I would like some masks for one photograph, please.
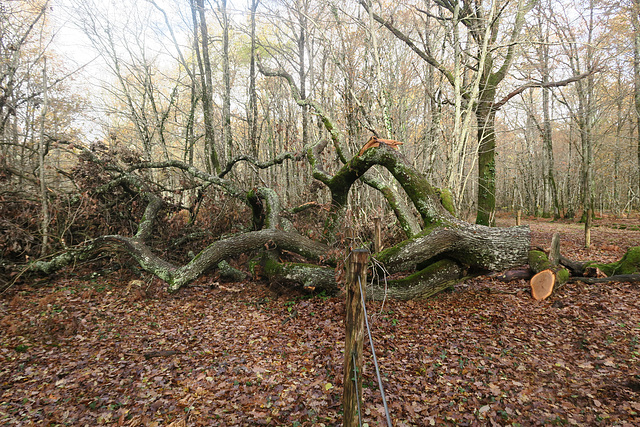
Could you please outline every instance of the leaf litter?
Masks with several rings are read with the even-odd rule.
[[[21,286],[11,289],[0,298],[0,424],[7,425],[227,426],[232,425],[334,426],[342,423],[341,404],[345,308],[341,297],[284,296],[264,284],[249,282],[217,286],[205,277],[173,296],[157,280],[141,286],[127,286],[126,274],[84,281],[69,275],[53,279],[46,287]],[[640,424],[640,311],[637,284],[621,283],[601,285],[569,284],[543,302],[532,300],[525,281],[505,283],[486,277],[476,277],[430,300],[369,302],[370,322],[391,416],[396,426],[431,425],[610,425],[631,426]],[[581,228],[565,224],[537,221],[531,224],[534,245],[545,246],[556,229],[562,232],[564,254],[572,259],[617,260],[629,246],[640,244],[640,233],[601,227],[592,231],[593,246],[588,252],[582,248]],[[370,426],[387,424],[369,351],[365,344],[363,421]]]

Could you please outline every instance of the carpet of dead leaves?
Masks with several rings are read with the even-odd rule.
[[[159,281],[133,282],[125,275],[81,276],[79,272],[47,283],[15,286],[0,296],[0,425],[230,426],[235,425],[340,426],[345,305],[340,297],[285,296],[262,283],[219,283],[205,278],[175,295],[167,294]],[[525,281],[505,283],[480,276],[428,301],[368,303],[372,332],[393,425],[417,425],[588,425],[625,426],[640,425],[640,285],[620,282],[604,285],[568,284],[544,302],[535,302],[530,296]],[[554,231],[561,231],[563,253],[572,259],[618,260],[629,246],[640,245],[640,232],[616,227],[624,220],[607,219],[596,222],[590,251],[583,249],[582,225],[545,221],[531,222],[534,245],[547,246]],[[369,350],[365,341],[364,403],[363,420],[368,426],[387,425]]]

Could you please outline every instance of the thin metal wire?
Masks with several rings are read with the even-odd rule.
[[[382,263],[373,257],[370,257],[371,260],[374,264],[373,273],[371,280],[371,287],[373,290],[373,283],[377,278],[379,284],[379,277],[378,270],[382,271],[383,275],[384,283],[384,296],[380,308],[380,313],[382,313],[384,306],[386,302],[388,291],[388,284],[387,280],[388,272]]]
[[[368,320],[364,295],[365,291],[362,286],[360,276],[358,276],[358,280],[360,288],[361,294],[361,300],[364,313],[364,317],[373,358],[374,366],[376,371],[379,387],[387,421],[387,426],[392,427],[392,423],[390,417],[388,406],[386,400],[381,377],[374,346]]]
[[[355,352],[352,352],[352,355],[354,378],[356,394],[356,398],[358,406],[358,413],[359,427],[362,427],[362,420],[361,403],[359,395],[358,384],[357,368],[356,361],[356,356]]]

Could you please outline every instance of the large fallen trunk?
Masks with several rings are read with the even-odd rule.
[[[485,270],[498,271],[526,264],[530,243],[530,233],[528,227],[494,228],[465,223],[457,220],[452,220],[426,229],[416,237],[405,241],[376,255],[376,259],[384,264],[389,271],[394,272],[410,269],[416,266],[442,254],[463,264]]]
[[[383,264],[388,271],[393,272],[413,269],[416,265],[428,263],[435,258],[451,259],[463,265],[485,270],[501,270],[526,264],[530,243],[529,227],[494,228],[466,223],[453,216],[442,204],[438,192],[429,183],[424,176],[407,163],[401,153],[381,143],[379,147],[367,149],[361,156],[356,156],[335,175],[332,181],[341,183],[338,187],[330,186],[334,195],[338,193],[339,197],[334,196],[334,202],[342,200],[342,194],[348,190],[353,182],[375,164],[383,166],[388,170],[403,188],[424,222],[424,229],[418,235],[380,253],[374,256]]]
[[[311,240],[292,229],[292,225],[279,216],[283,208],[275,191],[264,188],[244,192],[218,176],[204,174],[180,162],[173,161],[168,163],[136,165],[131,171],[118,170],[118,179],[127,181],[129,186],[139,188],[141,193],[146,195],[148,206],[137,233],[131,237],[116,235],[102,237],[89,242],[84,248],[66,253],[47,262],[38,262],[31,265],[32,270],[51,272],[93,253],[111,249],[115,246],[128,252],[144,270],[166,281],[170,291],[175,291],[218,265],[222,261],[250,251],[283,250],[297,253],[310,262],[334,265],[330,253],[336,258],[336,248],[321,242]],[[349,192],[356,180],[364,178],[373,165],[379,165],[387,169],[404,190],[423,222],[423,230],[409,239],[374,256],[387,272],[408,272],[404,279],[387,282],[387,287],[372,288],[368,296],[375,298],[390,296],[404,299],[425,298],[445,289],[462,278],[468,268],[476,270],[502,270],[526,263],[530,242],[529,229],[525,227],[495,228],[469,224],[454,217],[443,205],[439,194],[419,171],[413,168],[400,152],[382,140],[377,146],[372,146],[355,156],[332,176],[326,174],[315,174],[331,191],[333,203],[327,230],[331,230],[340,225]],[[197,178],[223,187],[235,197],[242,199],[251,207],[254,217],[253,225],[264,229],[240,234],[217,241],[205,248],[184,266],[177,266],[160,257],[147,241],[159,225],[159,213],[163,204],[159,198],[148,192],[138,178],[131,175],[134,168],[174,167]],[[308,288],[337,289],[333,268],[301,263],[280,263],[278,255],[269,261],[266,271],[269,279],[299,284]],[[400,219],[413,216],[408,207],[398,204],[392,209]]]

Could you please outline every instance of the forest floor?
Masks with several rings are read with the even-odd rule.
[[[293,297],[260,282],[218,284],[208,277],[173,295],[166,292],[159,281],[132,282],[125,272],[103,277],[79,269],[44,283],[14,286],[0,296],[0,425],[232,426],[237,425],[328,426],[340,425],[345,312],[343,297]],[[640,301],[638,284],[622,283],[599,285],[569,283],[544,302],[532,300],[525,280],[506,283],[479,276],[427,301],[367,303],[372,333],[393,425],[603,425],[640,426]],[[554,231],[561,232],[563,255],[576,260],[614,261],[630,246],[640,245],[639,219],[597,219],[590,250],[584,250],[582,224],[538,220],[524,221],[532,227],[533,245],[548,246]],[[365,354],[363,421],[370,426],[387,424],[366,339]],[[504,218],[501,225],[514,224],[512,219]]]

